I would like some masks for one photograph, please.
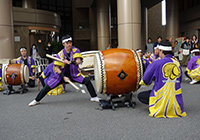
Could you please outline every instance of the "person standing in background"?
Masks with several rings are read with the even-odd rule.
[[[51,43],[49,41],[46,47],[46,54],[52,55],[52,50]],[[47,58],[49,62],[49,65],[52,61],[52,59],[48,58]]]
[[[36,47],[36,44],[33,44],[30,50],[30,54],[33,59],[35,60],[36,58],[36,54],[38,51]]]
[[[179,50],[180,48],[177,40],[175,40],[174,54],[174,55],[179,61]]]
[[[156,46],[159,45],[161,42],[162,41],[162,37],[160,36],[158,36],[157,39],[157,41],[154,45],[154,47],[158,47]]]
[[[190,38],[187,37],[185,41],[181,46],[181,47],[183,50],[183,57],[182,64],[183,66],[187,66],[189,59],[191,46],[189,40],[190,42]]]
[[[154,51],[154,44],[152,43],[152,39],[150,38],[148,38],[148,41],[146,45],[145,46],[146,53],[147,52],[153,53]]]
[[[173,41],[173,37],[170,37],[169,40],[170,44],[171,42],[172,48],[172,52],[174,52],[175,43]]]
[[[199,48],[198,47],[199,40],[198,40],[196,35],[194,35],[192,36],[191,45],[191,49]]]

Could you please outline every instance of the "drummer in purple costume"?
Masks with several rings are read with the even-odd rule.
[[[17,58],[16,63],[17,64],[23,64],[28,66],[29,72],[29,76],[33,78],[31,79],[29,79],[28,85],[31,87],[35,87],[35,80],[32,80],[36,77],[34,77],[35,73],[35,63],[32,57],[31,56],[27,56],[27,51],[26,47],[21,47],[20,50],[21,56]]]
[[[147,67],[148,67],[149,63],[148,59],[146,59],[145,55],[144,57],[141,49],[137,49],[136,51],[139,55],[141,58],[143,66],[143,71],[144,73]]]
[[[89,92],[91,97],[90,101],[92,101],[99,102],[100,98],[97,97],[96,93],[92,84],[89,78],[82,75],[78,69],[79,68],[78,66],[82,61],[82,57],[78,48],[74,47],[72,47],[72,38],[68,35],[62,37],[62,43],[64,47],[64,49],[59,52],[56,57],[63,60],[65,62],[63,63],[58,61],[54,61],[55,68],[56,72],[50,79],[45,86],[38,94],[36,98],[30,104],[29,102],[29,106],[33,106],[39,104],[39,101],[52,89],[58,85],[65,82],[68,82],[69,80],[80,83],[85,84]]]
[[[191,51],[191,52],[193,56],[188,63],[185,73],[186,76],[190,79],[191,79],[191,80],[190,84],[194,84],[200,81],[200,51],[199,49],[195,49]]]
[[[54,63],[53,62],[49,64],[42,73],[39,77],[39,82],[41,82],[43,87],[46,85],[51,78],[52,76],[56,74],[55,67]],[[64,92],[65,90],[65,84],[63,84],[65,83],[61,84],[53,89],[56,89],[53,91],[49,91],[48,94],[51,95],[58,95]],[[55,91],[57,92],[54,92]]]
[[[150,85],[154,79],[155,83],[153,89],[150,91],[142,92],[138,94],[138,98],[142,103],[149,104],[149,109],[150,113],[149,116],[158,118],[162,117],[165,118],[184,117],[186,116],[186,112],[184,110],[182,95],[181,87],[182,73],[181,67],[178,61],[174,60],[172,54],[172,48],[171,44],[167,41],[162,41],[159,47],[160,51],[159,55],[162,59],[158,60],[154,62],[150,65],[148,67],[144,74],[143,79],[140,83],[140,85]]]
[[[2,77],[2,65],[0,65],[0,92],[3,88]]]
[[[148,58],[149,64],[150,64],[156,60],[160,59],[159,54],[159,50],[158,46],[156,47],[154,47],[154,53],[150,55],[149,60]]]

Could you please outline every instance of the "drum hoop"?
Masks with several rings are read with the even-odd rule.
[[[102,92],[100,93],[105,94],[107,90],[106,84],[107,86],[107,81],[105,69],[105,63],[103,55],[101,51],[99,51],[98,55],[100,59],[99,58],[100,62],[101,74],[100,72],[101,76],[100,74],[101,80],[102,83],[101,84],[102,88],[101,86]]]
[[[9,65],[5,66],[4,71],[4,75],[5,73],[4,77],[4,81],[6,85],[8,85],[6,75],[7,74],[6,71],[8,70],[6,70],[8,66]]]
[[[23,71],[24,69],[24,64],[21,64],[20,73],[21,77],[21,81],[23,85],[25,85],[24,78],[23,79],[24,74],[23,76],[24,73]]]
[[[135,60],[137,64],[137,79],[136,92],[138,90],[140,86],[139,85],[140,81],[142,80],[143,74],[143,69],[142,62],[138,54],[135,50],[132,50],[133,53],[135,57]]]

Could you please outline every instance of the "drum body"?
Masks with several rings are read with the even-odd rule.
[[[3,71],[3,78],[6,85],[18,85],[23,84],[23,85],[29,82],[29,71],[27,66],[23,64],[10,64],[6,66],[5,67]]]
[[[139,56],[134,50],[122,49],[110,49],[98,53],[95,55],[94,60],[95,85],[96,85],[97,92],[108,94],[112,94],[117,95],[122,94],[126,94],[132,91],[136,91],[139,87],[139,83],[142,78],[143,74],[143,70],[141,58]]]

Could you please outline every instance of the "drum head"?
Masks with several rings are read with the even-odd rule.
[[[7,81],[5,75],[7,66],[9,65],[7,64],[3,64],[2,67],[2,80],[4,84],[7,84]]]
[[[94,59],[94,68],[95,84],[97,92],[101,93],[105,93],[106,91],[106,75],[104,66],[104,62],[103,57],[101,52],[97,52],[99,53],[95,54]]]
[[[24,65],[23,70],[23,78],[25,83],[28,83],[29,81],[29,70],[27,65]]]

